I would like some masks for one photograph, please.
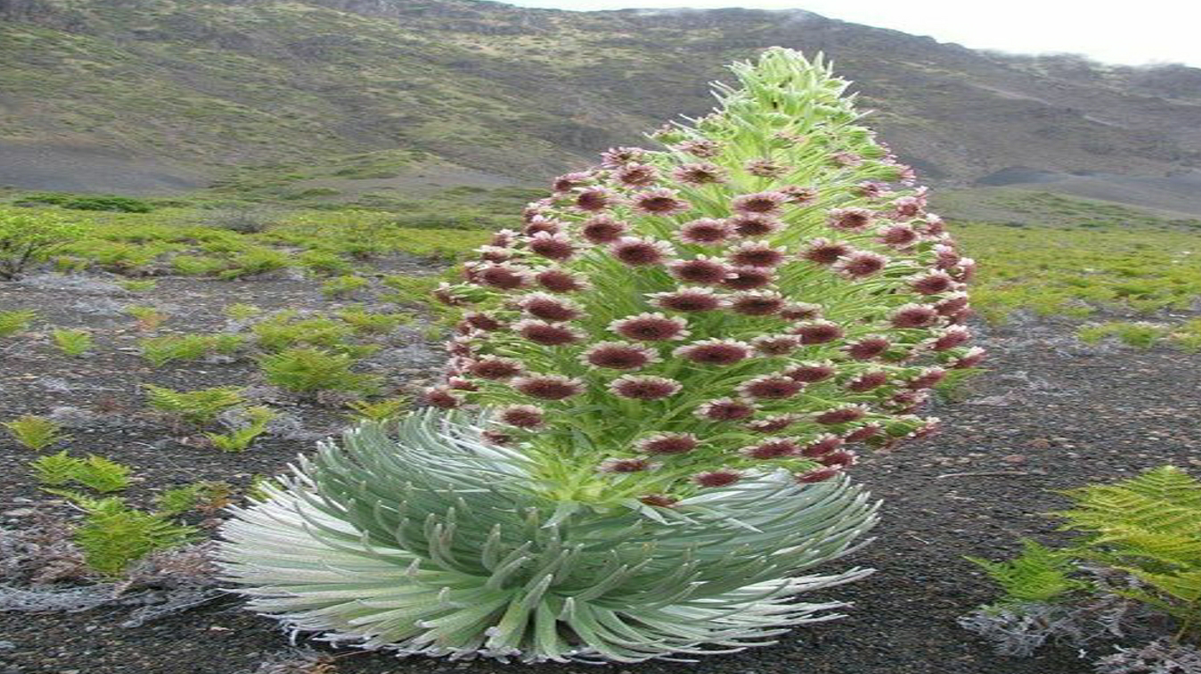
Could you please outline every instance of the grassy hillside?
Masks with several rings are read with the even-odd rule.
[[[615,144],[641,142],[641,134],[680,113],[701,114],[710,106],[706,83],[722,75],[722,64],[773,44],[827,52],[856,86],[885,138],[928,179],[948,184],[1021,184],[1030,169],[1038,175],[1086,175],[1098,191],[1124,176],[1147,175],[1161,195],[1177,194],[1169,208],[1201,213],[1201,203],[1190,186],[1201,156],[1201,98],[1189,95],[1196,70],[1169,66],[1151,73],[1068,60],[1003,58],[904,34],[835,21],[801,11],[566,12],[524,9],[474,0],[188,0],[2,0],[0,9],[0,184],[83,191],[173,192],[217,182],[226,188],[249,182],[282,196],[322,189],[331,200],[353,200],[368,192],[427,194],[455,184],[486,188],[539,184],[555,172],[590,162],[596,151]]]

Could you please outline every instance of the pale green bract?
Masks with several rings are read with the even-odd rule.
[[[785,472],[763,474],[683,500],[672,509],[652,508],[632,499],[606,507],[548,500],[536,491],[529,460],[519,452],[489,444],[479,436],[484,418],[429,410],[408,416],[394,425],[367,423],[347,433],[340,446],[326,442],[314,458],[301,460],[293,476],[263,490],[267,500],[236,512],[220,554],[227,578],[241,586],[253,609],[280,618],[294,630],[323,632],[330,641],[416,654],[462,658],[481,656],[526,662],[582,660],[632,662],[669,656],[730,651],[767,643],[793,625],[837,618],[841,602],[796,603],[797,594],[860,579],[871,570],[855,569],[832,575],[807,575],[812,568],[852,551],[856,539],[876,522],[876,503],[844,477],[800,486]]]

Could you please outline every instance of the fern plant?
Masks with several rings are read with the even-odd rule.
[[[144,387],[147,393],[149,407],[197,426],[202,426],[212,422],[220,413],[244,403],[242,395],[243,388],[230,386],[214,387],[189,391],[179,391],[146,383]]]
[[[64,433],[60,425],[52,420],[38,415],[26,414],[16,419],[5,422],[1,424],[16,441],[26,448],[36,451],[40,451],[71,438],[68,434]]]
[[[999,563],[977,560],[1004,591],[1000,604],[1078,602],[1106,592],[1142,603],[1150,611],[1168,616],[1177,626],[1174,640],[1201,643],[1201,482],[1174,466],[1164,466],[1119,483],[1090,485],[1065,492],[1074,502],[1072,509],[1054,513],[1067,521],[1062,529],[1079,534],[1072,544],[1061,549],[1051,549],[1028,541],[1024,553],[1014,561]],[[1098,585],[1090,568],[1126,576],[1128,583]]]
[[[0,338],[5,338],[13,336],[25,331],[29,328],[38,315],[34,310],[10,310],[8,311],[0,311]]]
[[[129,485],[131,468],[98,455],[90,455],[84,459],[69,456],[65,450],[56,454],[43,457],[31,463],[36,479],[41,483],[48,486],[65,486],[73,483],[93,490],[100,493],[110,493],[125,490]],[[54,493],[64,494],[61,490],[49,489]]]
[[[226,452],[239,452],[246,451],[253,444],[255,440],[266,432],[268,424],[277,416],[275,412],[266,406],[255,406],[245,409],[245,424],[232,429],[227,433],[209,433],[205,434],[214,447]]]
[[[343,353],[334,353],[314,348],[291,348],[278,353],[265,355],[259,359],[264,378],[270,383],[290,391],[302,393],[313,393],[325,390],[356,391],[368,392],[377,388],[378,378],[364,374],[354,373],[351,369],[353,361],[350,355]]]
[[[104,575],[112,577],[118,576],[134,562],[153,552],[181,545],[194,537],[196,530],[192,527],[180,524],[164,514],[143,511],[132,507],[118,496],[96,500],[90,499],[81,503],[86,513],[83,521],[74,532],[74,540],[83,552],[85,561],[90,568]]]
[[[55,329],[52,334],[55,344],[64,354],[74,357],[81,356],[93,348],[94,341],[89,331],[81,329]]]
[[[410,406],[412,401],[406,397],[395,397],[374,401],[367,401],[357,400],[348,402],[347,406],[352,411],[348,416],[352,419],[360,421],[368,421],[381,422],[394,420],[400,417]]]

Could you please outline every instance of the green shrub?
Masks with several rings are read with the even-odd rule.
[[[85,228],[75,222],[51,213],[24,213],[0,210],[0,281],[17,279],[33,264],[47,259],[56,251],[66,245],[78,240],[86,232]]]
[[[130,468],[97,455],[89,455],[87,459],[71,458],[65,450],[56,454],[45,456],[30,464],[39,483],[49,486],[64,486],[74,483],[101,493],[108,493],[125,490],[129,485]]]
[[[0,424],[5,427],[11,436],[24,447],[36,451],[40,451],[60,442],[67,440],[70,436],[63,433],[60,425],[47,418],[30,414],[26,414],[16,419]]]
[[[346,406],[352,411],[348,416],[353,420],[360,421],[383,422],[396,419],[403,415],[409,408],[412,401],[406,397],[395,397],[374,401],[349,401]]]
[[[154,366],[159,367],[174,361],[192,361],[202,359],[209,351],[210,342],[205,335],[168,335],[143,339],[138,343],[142,356]]]
[[[263,406],[255,406],[245,410],[246,424],[227,433],[222,434],[210,433],[205,434],[215,448],[228,452],[239,452],[247,450],[259,436],[266,432],[267,426],[277,416],[271,409]]]
[[[171,260],[171,266],[178,273],[190,276],[203,276],[217,273],[227,266],[225,262],[217,258],[192,255],[176,255]]]
[[[287,253],[267,248],[252,248],[236,255],[229,263],[229,267],[219,275],[223,279],[230,280],[250,276],[258,275],[288,267],[291,261]]]
[[[308,250],[297,256],[297,261],[304,267],[315,273],[325,275],[337,275],[346,274],[352,271],[353,265],[336,253],[323,250]]]
[[[1105,323],[1081,327],[1077,333],[1077,337],[1082,341],[1089,344],[1096,344],[1108,337],[1115,337],[1121,342],[1126,345],[1142,349],[1150,348],[1167,336],[1171,330],[1165,326],[1142,322],[1109,322]]]
[[[52,334],[55,344],[64,354],[74,357],[80,356],[92,349],[94,344],[93,339],[89,331],[82,329],[55,329]]]
[[[10,337],[25,331],[29,328],[38,315],[34,310],[11,310],[9,311],[0,311],[0,338]]]
[[[86,564],[96,572],[112,577],[119,576],[134,562],[153,552],[182,545],[195,536],[196,530],[192,527],[176,523],[167,514],[146,512],[128,506],[122,498],[110,497],[99,500],[90,500],[83,503],[86,515],[81,525],[75,530],[74,539],[83,551]]]
[[[233,488],[229,483],[216,481],[202,481],[166,490],[156,496],[154,501],[158,512],[164,515],[175,517],[191,511],[197,511],[207,514],[213,514],[230,504]]]
[[[325,297],[330,298],[342,298],[351,296],[356,292],[369,286],[368,280],[361,277],[351,275],[347,275],[331,279],[325,282],[322,286],[322,292]]]
[[[169,316],[165,313],[152,306],[143,306],[131,305],[124,308],[125,313],[135,318],[137,322],[137,326],[140,330],[149,332],[155,330],[165,322]]]
[[[121,281],[119,284],[125,291],[136,293],[144,293],[152,291],[157,288],[158,282],[152,279],[146,280],[131,280]]]
[[[314,348],[301,347],[288,349],[278,353],[266,355],[260,358],[260,366],[265,378],[270,383],[293,392],[310,393],[327,390],[370,392],[377,388],[377,378],[369,375],[359,374],[350,371],[353,361],[349,355],[342,353],[334,353]]]
[[[338,312],[338,318],[352,326],[357,334],[385,334],[390,332],[400,325],[409,323],[414,320],[414,316],[406,313],[374,313],[357,306],[346,308]]]
[[[1004,593],[997,603],[1019,613],[1029,609],[1031,603],[1083,605],[1107,594],[1141,603],[1148,612],[1174,620],[1175,640],[1195,643],[1201,640],[1201,482],[1176,467],[1166,466],[1146,472],[1138,477],[1111,484],[1095,484],[1063,492],[1073,500],[1073,507],[1055,514],[1066,521],[1063,529],[1077,535],[1068,546],[1055,550],[1027,541],[1023,554],[1013,561],[998,563],[974,559],[997,581]]]
[[[149,406],[153,409],[173,416],[198,426],[212,422],[221,413],[244,403],[242,395],[244,388],[231,386],[214,387],[189,391],[179,391],[146,383],[144,387],[147,392]]]
[[[251,330],[256,337],[259,348],[273,353],[297,346],[311,346],[340,351],[345,351],[351,346],[354,330],[345,323],[330,318],[318,317],[304,319],[298,318],[296,312],[286,311],[274,315],[269,318],[254,325]]]

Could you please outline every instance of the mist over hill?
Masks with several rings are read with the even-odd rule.
[[[644,142],[640,134],[679,114],[703,114],[711,105],[707,82],[724,77],[723,64],[776,44],[829,55],[853,86],[882,136],[930,182],[958,186],[1030,186],[1182,212],[1201,213],[1201,70],[1177,65],[1139,68],[1097,64],[1075,56],[1022,57],[977,51],[903,33],[832,20],[804,11],[721,10],[568,12],[459,0],[0,0],[0,183],[24,188],[168,194],[263,174],[293,190],[418,192],[452,184],[486,188],[543,183],[551,174],[590,163],[596,152],[612,145]]]

